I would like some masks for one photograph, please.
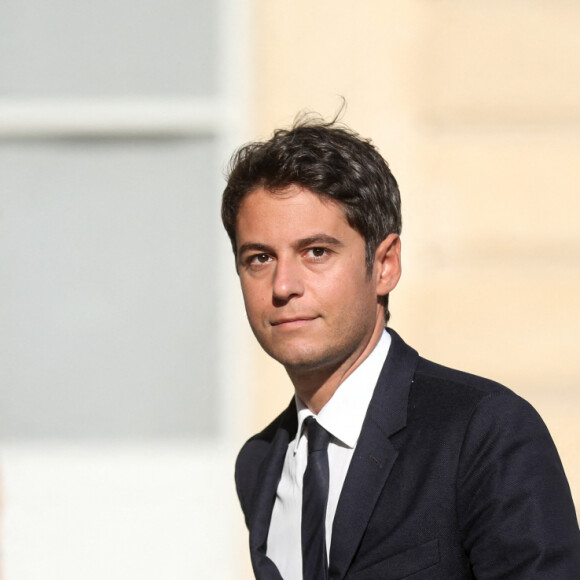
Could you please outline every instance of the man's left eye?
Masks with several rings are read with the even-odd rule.
[[[325,248],[316,247],[314,248],[309,248],[308,253],[311,257],[316,258],[321,258],[325,256],[328,252]]]

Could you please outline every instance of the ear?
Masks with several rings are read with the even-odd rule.
[[[390,234],[378,245],[375,255],[374,273],[376,277],[376,291],[378,296],[384,296],[394,289],[400,279],[401,273],[401,244],[400,237],[396,234]]]

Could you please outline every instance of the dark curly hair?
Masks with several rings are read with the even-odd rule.
[[[361,234],[365,241],[367,267],[370,275],[377,246],[391,233],[400,234],[402,225],[400,196],[397,183],[386,162],[371,143],[334,119],[329,122],[310,114],[300,116],[291,128],[276,130],[269,141],[248,143],[235,152],[230,162],[227,183],[222,199],[222,220],[236,255],[236,222],[239,209],[244,197],[261,186],[274,194],[292,185],[297,185],[337,203],[342,207],[349,225]],[[385,319],[388,320],[388,296],[384,296]]]

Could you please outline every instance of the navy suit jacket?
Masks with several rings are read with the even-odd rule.
[[[391,347],[377,383],[343,487],[333,525],[329,564],[330,579],[375,580],[529,579],[580,580],[580,534],[570,491],[557,451],[542,420],[528,403],[500,384],[425,361],[391,329]],[[256,578],[266,580],[282,578],[275,565],[266,555],[269,524],[287,447],[297,432],[296,410],[293,401],[287,410],[243,446],[236,464],[236,487],[249,531],[250,552]]]

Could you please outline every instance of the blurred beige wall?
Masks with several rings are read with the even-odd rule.
[[[367,0],[358,3],[334,0],[253,1],[255,138],[267,138],[275,127],[289,125],[297,111],[307,108],[332,117],[344,95],[349,105],[343,121],[378,145],[400,183],[403,201],[404,275],[392,298],[392,326],[423,355],[441,363],[496,379],[530,400],[542,414],[557,442],[577,503],[580,508],[580,456],[574,448],[580,437],[580,197],[577,193],[580,180],[580,3],[572,0],[489,0],[483,3],[460,0]],[[261,427],[286,405],[293,391],[283,371],[255,347],[254,413],[247,433]]]

